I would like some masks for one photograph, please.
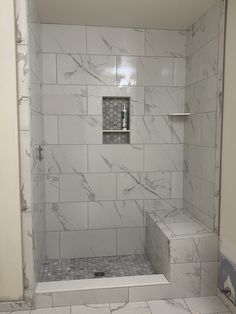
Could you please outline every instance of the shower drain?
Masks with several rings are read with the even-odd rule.
[[[103,271],[99,272],[94,272],[94,277],[105,277],[105,272],[101,272]]]

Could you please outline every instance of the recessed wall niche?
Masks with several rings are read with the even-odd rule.
[[[103,127],[103,144],[130,144],[130,120],[129,122],[130,114],[130,97],[103,97],[102,105]]]

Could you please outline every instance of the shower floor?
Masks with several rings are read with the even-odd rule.
[[[147,275],[156,274],[147,256],[145,255],[124,255],[122,256],[91,257],[87,258],[77,258],[55,259],[51,259],[44,262],[41,281],[44,282],[66,280],[70,280],[87,279],[99,277],[119,277],[128,276]],[[94,275],[98,272],[98,276]],[[106,275],[100,273],[102,272]]]

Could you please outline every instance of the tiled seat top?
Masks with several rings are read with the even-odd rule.
[[[148,214],[157,224],[166,235],[169,239],[187,237],[194,237],[214,235],[215,236],[216,234],[208,229],[207,227],[203,225],[194,218],[189,213],[184,210],[175,209],[173,210],[160,210],[154,211]]]

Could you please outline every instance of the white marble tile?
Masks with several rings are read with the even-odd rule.
[[[55,84],[57,83],[56,70],[56,54],[53,54],[43,53],[43,83],[46,84]]]
[[[151,312],[146,303],[147,302],[130,302],[128,303],[122,303],[114,304],[110,304],[112,313],[114,312],[120,314],[151,314]],[[143,305],[144,303],[145,307]]]
[[[149,57],[148,58],[142,57],[127,57],[123,56],[121,57],[117,57],[117,85],[127,85],[150,86],[172,86],[173,62],[173,58]]]
[[[44,140],[44,122],[43,115],[39,114],[35,115],[32,115],[31,120],[31,129],[32,145],[39,145],[43,144]]]
[[[203,226],[196,222],[186,222],[180,223],[180,222],[178,223],[169,223],[167,224],[170,229],[174,234],[179,235],[193,234],[200,233],[205,233],[209,231]]]
[[[144,162],[145,160],[144,166],[144,170],[147,171],[182,171],[183,169],[183,145],[179,144],[160,144],[156,145],[145,145],[144,148]]]
[[[58,203],[46,204],[46,231],[57,231],[78,230],[88,229],[88,224],[87,203],[85,202],[78,203]]]
[[[130,199],[149,199],[170,198],[170,190],[171,180],[170,173],[164,172],[149,172],[151,173],[145,172],[137,173],[123,173],[117,174],[117,197],[119,200]]]
[[[217,295],[218,281],[218,261],[216,262],[205,262],[201,263],[201,296],[213,296]]]
[[[115,288],[111,289],[98,289],[90,290],[92,289],[81,291],[74,291],[53,293],[53,306],[71,305],[75,305],[94,304],[94,302],[97,304],[102,304],[110,302],[127,302],[128,300],[128,288]]]
[[[24,45],[17,45],[17,64],[18,84],[18,99],[20,99],[23,97],[28,97],[29,95],[29,63],[28,50],[28,46]]]
[[[173,116],[172,119],[172,137],[171,142],[175,144],[175,143],[178,144],[184,143],[184,134],[185,118],[187,117],[179,116]]]
[[[184,110],[184,101],[185,92],[183,87],[146,87],[145,90],[145,114],[150,115],[166,115],[177,112],[183,112]]]
[[[192,113],[196,113],[209,112],[216,111],[216,107],[217,87],[217,77],[216,75],[214,76],[209,78],[192,85],[191,88],[191,111]]]
[[[88,172],[116,172],[139,171],[143,171],[143,145],[120,145],[114,144],[116,145],[88,145]]]
[[[93,85],[116,85],[116,61],[115,57],[111,56],[86,55],[70,54],[61,54],[57,56],[57,79],[59,84],[70,84]]]
[[[86,26],[70,25],[44,24],[43,24],[42,30],[43,48],[43,52],[62,53],[86,53]]]
[[[61,257],[60,255],[59,242],[59,232],[46,232],[46,246],[47,258],[53,259],[57,259]]]
[[[45,145],[44,148],[43,153],[45,168],[45,172],[50,174],[63,173],[68,173],[87,172],[87,145]]]
[[[97,115],[102,115],[102,97],[130,97],[130,108],[131,114],[136,115],[144,115],[144,87],[133,87],[117,86],[119,87],[113,86],[88,86],[88,114]]]
[[[199,18],[197,22],[193,25],[192,42],[192,51],[194,51],[212,39],[217,35],[219,31],[220,13],[220,1],[217,1],[215,5],[210,8],[203,16]]]
[[[53,115],[44,115],[44,140],[46,144],[58,144],[58,120],[57,116]]]
[[[43,92],[44,114],[72,114],[83,115],[87,114],[87,91],[85,86],[55,85],[43,85]]]
[[[144,223],[143,201],[111,201],[89,202],[89,229],[115,228],[136,227],[142,227]]]
[[[168,299],[170,300],[165,300],[149,301],[148,304],[153,314],[163,313],[168,314],[190,314],[191,312],[188,307],[184,300],[180,299]]]
[[[32,314],[70,314],[70,307],[68,306],[64,307],[58,307],[44,308],[32,310],[31,311]]]
[[[213,113],[202,114],[202,120],[201,135],[201,139],[200,141],[202,146],[215,147],[216,143],[216,115],[217,114]]]
[[[140,254],[144,254],[145,252],[145,228],[128,228],[126,229],[118,229],[117,232],[117,254],[119,255]]]
[[[183,202],[182,198],[180,199],[166,199],[162,200],[157,199],[151,200],[144,200],[144,207],[145,211],[150,212],[160,210],[170,210],[170,211],[174,210],[183,209]]]
[[[141,56],[145,54],[145,29],[118,28],[104,27],[87,27],[87,48],[88,54],[93,54],[116,55],[136,55]]]
[[[112,256],[116,255],[116,229],[105,229],[103,230],[97,230],[75,231],[68,231],[60,233],[60,239],[61,257],[64,258],[92,257],[97,256]]]
[[[174,86],[185,86],[185,82],[186,64],[186,59],[184,58],[174,58]]]
[[[79,173],[77,174],[64,174],[60,175],[60,201],[65,202],[83,201],[106,200],[112,200],[116,199],[116,174],[109,173],[105,174],[106,173],[100,174],[87,174]]]
[[[205,314],[217,312],[227,312],[227,309],[216,295],[211,297],[207,297],[193,298],[185,299],[185,300],[191,311],[200,312],[201,314]]]
[[[213,236],[209,237],[204,237],[184,239],[172,240],[170,244],[170,257],[171,263],[181,263],[196,262],[217,261],[218,257],[218,236]]]
[[[34,84],[32,83],[30,87],[30,91],[31,103],[32,114],[39,113],[43,114],[43,92],[42,85],[40,84]]]
[[[201,135],[201,115],[190,115],[192,116],[188,117],[185,123],[185,143],[188,144],[196,145],[200,145]]]
[[[28,36],[27,17],[28,13],[27,2],[24,0],[17,0],[15,4],[15,8],[16,28],[16,40],[17,44],[27,44],[28,42]]]
[[[214,184],[206,181],[202,180],[200,184],[199,195],[199,206],[202,212],[209,216],[213,218],[214,214],[214,191]]]
[[[62,144],[102,144],[102,116],[59,116],[58,120],[59,136],[59,143]]]
[[[52,295],[50,293],[46,293],[44,294],[36,294],[35,297],[35,304],[36,308],[45,308],[52,307]]]
[[[173,198],[179,198],[183,197],[183,172],[172,172],[172,179],[171,196]]]
[[[131,144],[137,143],[171,143],[171,121],[167,117],[151,116],[132,116],[130,121],[131,125]]]
[[[181,57],[185,57],[186,55],[186,32],[184,31],[166,30],[161,30],[147,29],[146,32],[146,55],[149,56],[158,56]]]
[[[85,305],[72,306],[71,308],[71,314],[110,314],[110,308],[109,304],[87,304]]]
[[[59,179],[58,175],[53,175],[47,174],[49,175],[45,175],[45,201],[48,202],[58,202],[59,200]]]

